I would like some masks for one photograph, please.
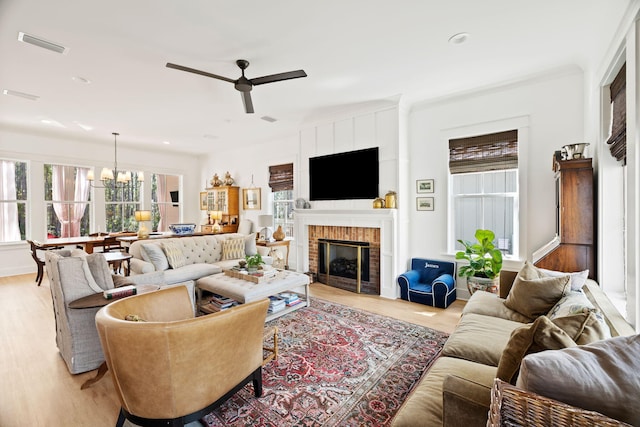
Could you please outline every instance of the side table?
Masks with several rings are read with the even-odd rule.
[[[108,264],[112,266],[113,269],[116,274],[118,269],[123,262],[125,263],[124,274],[125,276],[129,276],[130,259],[133,257],[128,253],[120,251],[115,251],[113,252],[104,252],[103,254]]]
[[[272,248],[276,247],[281,247],[286,248],[286,254],[284,258],[284,266],[275,266],[273,267],[287,269],[289,268],[289,264],[288,260],[289,258],[290,240],[285,239],[281,241],[268,241],[260,240],[256,241],[256,245],[266,247]]]

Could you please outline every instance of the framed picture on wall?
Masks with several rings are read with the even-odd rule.
[[[261,210],[261,188],[246,188],[242,190],[243,192],[243,210]]]
[[[200,210],[207,210],[207,197],[208,193],[206,192],[200,192]]]
[[[434,179],[424,179],[420,180],[416,180],[416,189],[417,193],[433,193],[434,191]]]
[[[434,209],[434,198],[432,197],[417,197],[416,200],[416,206],[418,211],[433,211]]]

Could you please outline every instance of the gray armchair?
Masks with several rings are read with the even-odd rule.
[[[62,250],[45,252],[45,266],[49,280],[55,318],[56,336],[56,343],[60,353],[67,366],[70,373],[76,374],[97,369],[105,360],[95,324],[95,316],[100,307],[75,309],[68,307],[72,301],[110,289],[114,288],[113,275],[102,253],[89,254],[79,249],[72,250]],[[119,284],[153,284],[162,285],[165,277],[161,274],[152,274],[139,277],[116,277],[127,280]],[[189,291],[193,295],[193,285]]]

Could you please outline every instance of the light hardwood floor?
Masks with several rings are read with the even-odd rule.
[[[112,381],[108,373],[102,380],[85,390],[80,390],[81,383],[95,375],[95,371],[76,375],[69,373],[56,347],[54,319],[49,285],[46,276],[39,288],[34,281],[35,274],[8,277],[0,277],[0,391],[0,427],[29,426],[89,426],[93,427],[114,426],[119,408]],[[375,296],[359,295],[314,282],[311,286],[311,295],[320,298],[448,332],[452,331],[459,319],[464,302],[459,300],[445,310],[429,307],[400,300],[391,300]]]

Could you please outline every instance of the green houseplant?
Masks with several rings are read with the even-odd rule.
[[[256,252],[256,254],[251,256],[247,255],[245,257],[247,269],[250,271],[254,271],[258,269],[264,262],[260,254]]]
[[[499,281],[499,275],[503,264],[502,252],[496,248],[493,242],[495,238],[495,233],[490,230],[477,229],[475,233],[477,243],[473,243],[461,240],[457,240],[465,247],[465,250],[456,253],[456,259],[461,260],[467,260],[470,264],[460,267],[458,272],[460,276],[467,278],[467,283],[470,293],[472,293],[479,289],[497,292]]]

